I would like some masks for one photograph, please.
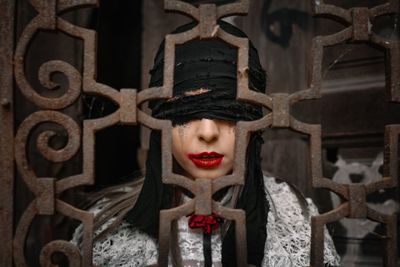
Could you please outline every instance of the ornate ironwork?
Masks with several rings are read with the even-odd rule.
[[[382,189],[398,186],[398,159],[398,138],[400,125],[388,125],[385,129],[385,172],[382,180],[366,184],[340,184],[322,176],[320,159],[321,155],[320,137],[311,136],[311,145],[312,185],[316,188],[325,188],[339,195],[344,201],[341,205],[328,212],[312,218],[312,237],[311,266],[322,266],[324,249],[323,228],[325,224],[339,220],[344,217],[351,218],[367,218],[385,224],[386,228],[384,266],[397,266],[397,253],[396,244],[397,240],[396,215],[386,215],[369,207],[366,200],[367,195]],[[395,0],[372,8],[356,7],[347,10],[333,5],[326,4],[320,0],[313,0],[313,7],[314,15],[332,18],[346,26],[346,28],[337,33],[326,36],[317,36],[313,38],[312,49],[312,64],[310,70],[311,81],[310,90],[315,92],[315,97],[320,97],[320,91],[322,79],[322,74],[321,70],[324,47],[331,46],[345,42],[356,43],[362,42],[377,45],[386,50],[387,60],[385,65],[388,79],[386,84],[391,101],[400,101],[400,86],[399,62],[400,42],[382,37],[371,31],[373,22],[376,17],[388,14],[394,14],[399,12],[399,2]]]
[[[36,215],[52,215],[57,212],[82,222],[84,230],[82,251],[67,241],[57,240],[49,243],[41,250],[40,261],[44,267],[50,264],[52,254],[57,251],[65,254],[72,266],[91,266],[94,218],[92,213],[74,207],[59,198],[60,194],[66,190],[81,185],[94,184],[94,148],[95,132],[115,124],[139,124],[162,131],[162,172],[163,182],[180,186],[193,193],[194,199],[173,209],[161,211],[159,246],[159,266],[167,266],[172,221],[190,213],[209,214],[213,212],[223,218],[235,221],[236,241],[236,257],[239,266],[246,266],[245,211],[225,207],[210,198],[214,193],[227,186],[243,184],[246,144],[250,132],[269,127],[276,128],[288,128],[308,135],[310,140],[310,160],[312,186],[318,188],[326,188],[342,197],[345,201],[333,210],[312,218],[312,235],[311,266],[323,266],[324,236],[324,225],[342,218],[367,218],[386,224],[385,255],[385,266],[396,266],[396,215],[385,215],[367,206],[366,195],[381,189],[398,186],[398,154],[400,125],[388,125],[385,129],[385,173],[381,181],[365,184],[339,184],[323,177],[321,165],[321,125],[304,123],[296,119],[291,113],[291,106],[298,102],[321,97],[323,47],[341,43],[345,41],[374,43],[387,50],[387,86],[391,101],[400,102],[399,42],[381,37],[371,31],[371,24],[377,16],[398,12],[399,4],[397,0],[372,8],[355,8],[347,10],[315,0],[313,7],[315,15],[333,18],[346,25],[346,29],[331,35],[313,37],[311,52],[310,79],[308,88],[292,94],[263,94],[252,91],[248,88],[248,39],[234,36],[226,32],[218,26],[217,20],[226,16],[247,14],[249,0],[242,0],[226,5],[205,4],[197,6],[177,0],[165,0],[165,9],[184,14],[199,22],[196,27],[186,32],[166,36],[163,86],[145,89],[138,93],[132,89],[116,90],[106,85],[96,82],[96,36],[94,31],[79,27],[63,19],[60,15],[72,9],[98,5],[96,0],[53,0],[47,1],[29,0],[38,13],[24,29],[13,53],[13,19],[14,5],[6,0],[0,0],[1,5],[7,8],[0,10],[1,35],[9,37],[0,40],[0,50],[5,61],[0,61],[4,76],[0,81],[0,116],[2,135],[0,170],[5,185],[0,190],[0,208],[6,212],[0,214],[1,232],[7,245],[0,249],[0,265],[11,266],[11,252],[16,266],[28,266],[25,259],[24,250],[28,229]],[[238,122],[236,128],[235,161],[233,173],[215,180],[192,180],[172,172],[171,135],[172,125],[170,121],[154,119],[139,108],[144,102],[172,96],[175,50],[175,46],[196,38],[218,38],[238,49],[237,80],[237,99],[266,107],[273,111],[257,121]],[[57,60],[48,61],[40,67],[38,77],[43,87],[52,89],[58,86],[50,77],[55,72],[63,74],[68,80],[70,88],[59,98],[48,98],[37,93],[27,79],[25,72],[25,56],[30,43],[36,34],[42,30],[59,31],[82,40],[84,45],[82,74],[70,64]],[[50,162],[65,162],[75,155],[81,147],[83,154],[83,164],[82,173],[58,180],[54,177],[39,177],[31,167],[25,150],[34,127],[46,122],[51,122],[62,126],[68,134],[68,142],[63,148],[56,150],[48,145],[50,138],[57,133],[49,131],[41,132],[36,140],[37,150]],[[60,111],[75,103],[83,93],[106,97],[120,107],[107,117],[83,121],[83,128],[73,119]],[[14,152],[18,172],[35,197],[23,214],[12,237],[12,221],[7,215],[12,214],[13,164],[9,158]],[[15,139],[12,130],[12,75],[22,94],[40,110],[29,115],[16,130]],[[11,69],[12,54],[14,59],[14,75]]]
[[[123,89],[119,92],[113,88],[96,82],[96,32],[76,26],[63,19],[60,15],[73,9],[97,5],[97,1],[93,0],[73,1],[43,1],[31,0],[30,3],[38,13],[25,28],[17,42],[14,57],[14,75],[16,83],[24,96],[41,110],[33,113],[26,118],[18,128],[15,138],[15,159],[18,170],[26,184],[35,197],[23,214],[17,225],[13,243],[13,253],[16,266],[27,266],[24,253],[24,248],[29,227],[36,215],[53,215],[57,212],[68,217],[81,221],[84,229],[82,252],[70,242],[59,240],[50,242],[41,250],[40,261],[43,266],[51,265],[51,255],[57,251],[66,255],[71,266],[91,266],[94,218],[91,212],[81,210],[67,203],[59,198],[61,193],[71,188],[81,185],[89,185],[94,183],[94,148],[95,132],[118,123],[127,124],[136,124],[136,90]],[[62,73],[68,80],[69,88],[63,95],[57,98],[48,98],[37,93],[27,79],[25,72],[26,65],[25,56],[30,43],[36,34],[43,30],[59,31],[83,40],[84,47],[83,56],[83,74],[65,61],[54,60],[46,62],[40,66],[38,76],[41,83],[45,88],[53,89],[58,86],[51,78],[52,73]],[[47,131],[40,133],[36,141],[37,149],[46,159],[52,162],[66,162],[82,147],[83,159],[82,173],[58,180],[54,177],[38,177],[29,164],[29,160],[26,154],[26,146],[32,133],[32,129],[45,122],[50,122],[60,125],[68,134],[68,142],[63,148],[56,150],[48,145],[50,139],[57,132]],[[82,130],[77,122],[59,111],[76,102],[82,93],[93,94],[106,97],[118,105],[119,109],[106,117],[90,120],[84,120]]]
[[[0,163],[0,182],[2,186],[0,188],[0,235],[2,238],[2,244],[0,247],[0,266],[12,266],[12,257],[13,223],[13,218],[14,214],[13,209],[14,176],[13,149],[12,143],[14,134],[14,125],[13,110],[14,106],[13,99],[13,65],[12,61],[14,42],[14,27],[14,13],[15,5],[14,1],[0,0],[1,9],[0,10],[0,34],[3,38],[0,38],[0,68],[2,73],[0,76]]]

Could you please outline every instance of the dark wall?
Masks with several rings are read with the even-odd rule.
[[[139,89],[140,85],[141,72],[140,68],[141,64],[141,32],[142,28],[141,19],[141,1],[123,0],[102,0],[99,8],[96,12],[95,27],[98,33],[98,81],[111,86],[116,89],[127,88],[134,88]],[[101,187],[119,182],[121,178],[139,169],[136,156],[139,143],[138,127],[122,126],[117,125],[96,134],[96,185]],[[116,108],[113,104],[102,99],[94,99],[90,97],[86,97],[84,102],[85,104],[85,114],[87,118],[92,116],[103,116],[110,112]]]

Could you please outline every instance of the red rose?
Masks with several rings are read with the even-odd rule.
[[[201,228],[204,233],[210,234],[213,230],[217,230],[221,221],[221,218],[217,217],[213,212],[211,215],[197,215],[193,213],[190,216],[188,224],[189,224],[190,229]]]

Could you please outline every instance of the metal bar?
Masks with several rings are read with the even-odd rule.
[[[317,87],[317,91],[321,85],[322,79],[321,75],[322,53],[324,47],[334,45],[348,41],[352,43],[365,42],[374,44],[379,46],[386,50],[387,59],[385,65],[387,70],[387,86],[389,94],[388,99],[392,101],[398,101],[398,86],[400,75],[392,70],[398,70],[398,62],[395,60],[398,56],[398,41],[381,37],[371,32],[371,22],[378,16],[398,12],[397,1],[392,1],[396,4],[385,4],[369,9],[365,7],[356,7],[346,11],[339,7],[322,3],[320,1],[314,0],[314,14],[321,16],[335,19],[345,25],[347,28],[337,33],[325,36],[318,36],[314,38],[312,53],[314,60],[311,66],[312,83],[310,88]],[[388,216],[366,206],[366,199],[367,195],[384,188],[397,187],[395,172],[387,173],[390,170],[397,169],[398,154],[394,159],[384,163],[387,177],[383,177],[380,181],[367,184],[357,185],[346,184],[340,185],[342,192],[344,187],[348,191],[347,195],[334,189],[338,184],[329,180],[313,175],[313,185],[315,188],[320,187],[339,193],[349,207],[349,211],[341,215],[339,209],[314,217],[313,221],[321,219],[328,214],[332,217],[337,215],[336,221],[343,217],[352,218],[367,218],[384,224],[387,229],[386,234],[386,239],[383,240],[385,245],[385,252],[383,256],[384,266],[390,267],[396,265],[397,258],[396,251],[396,244],[395,240],[397,235],[395,224],[395,215]],[[320,266],[323,262],[323,255],[320,250],[320,242],[323,237],[322,233],[315,233],[313,226],[313,237],[311,248],[311,261],[312,265]],[[397,141],[391,140],[392,136],[386,136],[385,141],[385,149],[390,151],[390,159],[392,159],[393,152],[397,149]],[[312,166],[320,165],[320,155],[316,156],[313,152]],[[345,11],[353,16],[345,18],[343,15]],[[342,18],[350,24],[350,26],[343,23]]]
[[[158,260],[159,266],[166,266],[168,262],[169,241],[172,221],[192,212],[208,213],[213,212],[222,218],[235,221],[236,245],[236,258],[238,266],[245,266],[247,261],[247,248],[245,228],[245,216],[243,211],[228,209],[219,205],[211,206],[212,191],[217,191],[219,186],[226,187],[232,185],[244,184],[243,169],[245,160],[243,155],[246,148],[245,142],[240,142],[237,134],[235,162],[237,167],[231,175],[218,178],[213,181],[214,186],[198,181],[195,185],[185,177],[177,175],[172,172],[171,134],[171,123],[162,127],[163,120],[157,120],[158,127],[162,129],[162,177],[163,183],[178,185],[192,192],[197,205],[185,210],[185,204],[159,213],[161,217],[159,228],[163,234],[159,236],[160,252]],[[237,83],[238,91],[242,91],[242,98],[248,91],[248,78],[246,73],[248,69],[248,46],[249,42],[247,38],[240,38],[223,31],[217,24],[218,16],[236,13],[239,9],[248,10],[248,2],[243,0],[236,4],[229,4],[218,7],[214,5],[201,5],[197,8],[184,2],[176,0],[164,0],[165,9],[191,16],[198,21],[199,25],[188,31],[180,33],[166,35],[165,42],[164,75],[162,95],[171,97],[173,85],[175,60],[175,46],[197,38],[218,38],[232,45],[238,49],[238,59],[237,70],[239,74]],[[255,123],[242,126],[243,130],[242,139],[253,129]],[[144,119],[139,111],[138,122],[147,123]],[[140,92],[151,91],[155,93],[158,88],[151,88]],[[139,93],[138,100],[142,99]],[[238,130],[236,134],[242,131]]]
[[[0,266],[12,266],[13,222],[13,197],[14,175],[13,158],[14,160],[13,139],[13,58],[14,36],[14,23],[15,1],[4,0],[0,0],[0,55],[0,69],[2,73],[0,76],[0,185],[0,235],[2,238],[2,244],[0,247]]]

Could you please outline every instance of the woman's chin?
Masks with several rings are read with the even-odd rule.
[[[196,172],[191,174],[191,178],[192,176],[195,180],[198,179],[208,179],[213,180],[219,178],[228,174],[229,172],[218,170],[214,170],[206,169],[204,170],[200,170]]]

